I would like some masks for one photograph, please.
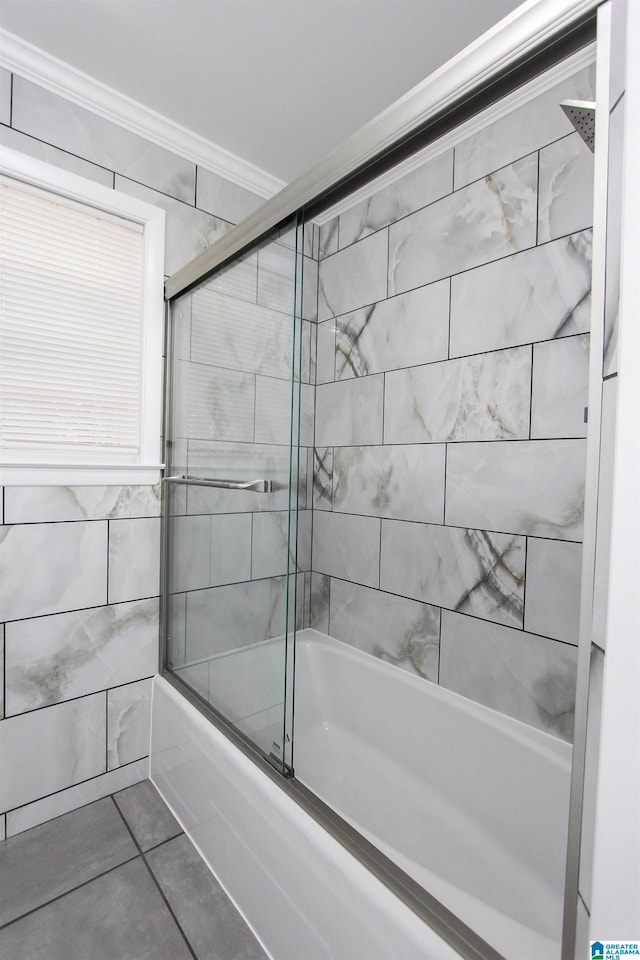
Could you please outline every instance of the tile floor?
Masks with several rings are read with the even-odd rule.
[[[148,780],[0,842],[0,957],[4,960],[216,960],[266,960],[267,955],[178,824],[152,783]]]

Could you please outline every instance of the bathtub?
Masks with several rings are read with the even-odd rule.
[[[364,836],[509,960],[559,957],[571,752],[569,744],[414,676],[313,630],[301,630],[296,640],[294,776],[360,831]],[[153,698],[151,757],[151,778],[271,956],[279,960],[399,960],[447,960],[458,955],[162,678],[155,678]],[[278,641],[265,645],[259,655],[268,659]]]

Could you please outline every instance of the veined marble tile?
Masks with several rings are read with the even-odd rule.
[[[531,349],[526,346],[502,351],[424,365],[386,374],[384,407],[384,443],[408,443],[449,441],[523,439],[529,436],[531,367]]]
[[[258,287],[257,300],[260,305],[279,311],[290,317],[294,315],[295,284],[296,276],[296,256],[295,251],[272,240],[258,250]]]
[[[198,165],[197,170],[196,193],[195,203],[198,208],[232,223],[237,224],[265,202],[264,198],[246,189],[203,167]]]
[[[175,432],[178,437],[202,440],[217,440],[252,441],[254,437],[254,412],[256,381],[254,375],[193,363],[178,361],[177,389],[174,394],[176,403]]]
[[[297,283],[302,282],[302,310],[301,315],[303,318],[312,322],[317,322],[318,316],[318,290],[319,268],[318,262],[305,256],[302,261],[303,277],[298,276]]]
[[[591,260],[592,234],[587,231],[543,245],[452,278],[451,305],[451,356],[459,356],[587,332],[590,324]]]
[[[609,139],[609,157],[607,199],[607,229],[606,262],[603,376],[608,376],[618,371],[618,327],[620,288],[622,200],[624,129],[625,99],[622,99],[610,116]]]
[[[369,196],[341,214],[339,218],[339,246],[343,248],[439,199],[453,190],[453,150],[448,150],[443,154],[425,163]]]
[[[311,579],[310,627],[325,633],[329,634],[329,615],[330,597],[331,577],[312,572]],[[315,513],[315,518],[319,515]]]
[[[387,294],[388,230],[382,230],[320,262],[318,285],[318,320],[322,321],[356,309],[385,298]]]
[[[329,383],[335,381],[336,343],[336,330],[337,322],[334,318],[317,324],[317,356],[316,379],[317,384]]]
[[[105,772],[105,693],[99,693],[6,719],[0,723],[0,766],[4,774],[0,780],[0,811],[10,810]]]
[[[533,155],[495,172],[391,226],[389,230],[389,294],[399,293],[514,253],[536,243],[537,156]]]
[[[298,436],[301,447],[309,447],[313,446],[315,438],[315,395],[316,387],[303,383],[299,385],[300,394],[299,417],[299,432],[297,432],[298,412],[294,399],[294,420],[293,424],[294,430],[294,443]]]
[[[12,126],[18,130],[79,156],[177,199],[193,204],[195,199],[195,164],[56,94],[17,75],[14,77]]]
[[[158,601],[153,599],[96,608],[13,622],[6,625],[6,715],[13,715],[92,693],[114,686],[151,676],[157,671],[159,615]]]
[[[321,226],[319,232],[319,261],[338,251],[339,216],[337,216]]]
[[[313,454],[314,458],[313,489],[313,509],[332,509],[333,499],[333,465],[334,453],[332,447],[326,448],[314,448]]]
[[[612,378],[602,383],[602,411],[600,445],[600,467],[598,483],[598,494],[595,559],[592,639],[602,650],[606,650],[610,567],[610,548],[613,502],[613,488],[615,457],[615,437],[618,378]]]
[[[476,530],[397,521],[382,520],[380,588],[389,592],[498,622],[521,627],[523,620],[525,557],[525,543],[522,537]]]
[[[289,531],[289,515],[287,511],[265,512],[253,515],[253,529],[251,553],[251,579],[259,579],[283,575],[290,571],[296,570],[296,555],[298,572],[309,570],[311,565],[311,511],[303,510],[298,513],[298,537],[295,543],[295,519],[291,518],[291,527]]]
[[[380,531],[380,520],[375,518],[336,514],[318,510],[314,516],[313,531],[313,570],[332,577],[337,577],[369,586],[377,587],[379,583]]]
[[[10,71],[0,67],[0,124],[9,125],[11,117],[11,88],[12,76]]]
[[[202,286],[195,289],[212,291],[222,296],[235,298],[253,303],[257,303],[257,252],[252,252],[239,258],[218,271]]]
[[[114,185],[114,175],[111,171],[82,159],[41,141],[21,133],[7,126],[2,126],[0,130],[0,145],[17,151],[99,183],[110,188]]]
[[[293,598],[293,578],[277,577],[195,591],[187,595],[187,661],[194,661],[210,657],[216,654],[283,635],[286,631],[286,613],[285,604],[288,578],[291,598]]]
[[[148,755],[150,747],[150,726],[152,679],[147,679],[109,690],[107,694],[107,758],[109,770],[119,767]]]
[[[584,411],[588,404],[589,336],[583,335],[534,344],[531,423],[531,438],[566,438],[586,436],[587,426],[584,420]]]
[[[192,294],[192,325],[190,359],[195,362],[247,373],[258,373],[288,379],[291,375],[293,343],[293,323],[291,318],[282,313],[232,297],[223,295],[204,286]]]
[[[456,189],[528,154],[539,148],[572,132],[573,127],[558,104],[565,99],[595,100],[595,64],[586,67],[543,93],[516,107],[508,114],[474,134],[455,148],[455,185]]]
[[[274,492],[270,494],[192,486],[188,490],[187,509],[189,513],[201,514],[252,512],[288,509],[290,476],[290,451],[288,443],[284,445],[189,441],[188,454],[188,473],[193,476],[202,477],[235,479],[243,481],[263,478],[273,480]],[[302,496],[306,486],[305,463],[301,460],[300,495]]]
[[[578,645],[582,562],[582,545],[577,543],[540,539],[529,537],[527,546],[525,630],[569,643]]]
[[[444,610],[442,616],[440,651],[440,684],[460,694],[568,741],[572,741],[574,716],[577,651],[574,647]]]
[[[214,217],[187,204],[121,176],[115,175],[115,189],[165,210],[166,216],[165,243],[165,275],[171,275],[208,247],[231,228],[231,224],[219,218]]]
[[[583,521],[586,441],[582,439],[565,440],[536,440],[521,442],[455,444],[448,447],[445,519],[446,523],[565,540],[581,541]]]
[[[413,445],[398,445],[336,448],[333,468],[333,510],[342,512],[442,524],[444,517],[445,444]]]
[[[304,383],[310,383],[315,385],[315,364],[316,326],[310,321],[305,320],[300,323],[297,332],[299,332],[302,340],[301,349],[301,363],[300,380]]]
[[[177,591],[187,591],[250,579],[251,547],[251,516],[247,513],[233,514],[224,514],[176,516],[171,523],[172,547],[172,590]]]
[[[0,691],[0,720],[4,718],[5,714],[4,692],[5,684],[5,657],[4,653],[5,647],[5,626],[3,623],[0,627]]]
[[[339,380],[446,359],[448,351],[449,319],[449,281],[444,280],[389,299],[340,318],[336,321],[336,341],[335,378]]]
[[[114,520],[109,522],[109,592],[108,602],[113,603],[157,596],[159,592],[160,554],[160,518],[145,519]]]
[[[292,410],[292,384],[287,380],[261,376],[256,376],[255,427],[255,442],[260,443],[285,445],[290,443],[292,426],[291,422]]]
[[[322,385],[316,387],[316,408],[315,441],[318,446],[358,445],[363,444],[378,444],[382,443],[383,414],[384,376],[381,374],[372,376]]]
[[[92,521],[54,524],[7,525],[0,528],[0,620],[5,621],[38,616],[107,603],[107,521]]]
[[[149,775],[149,761],[147,757],[133,763],[96,777],[21,807],[8,813],[8,835],[12,836],[30,828],[50,820],[94,801],[147,779]]]
[[[593,225],[593,190],[594,156],[577,132],[550,145],[540,152],[539,187],[538,243],[575,233]]]
[[[149,485],[131,486],[83,486],[77,487],[63,486],[7,487],[5,493],[6,523],[23,523],[144,517],[155,517],[160,515],[160,484],[153,486]]]
[[[183,666],[186,661],[186,593],[174,593],[170,587],[168,598],[168,640],[166,656],[167,666],[173,669]]]
[[[331,594],[331,635],[337,639],[424,678],[437,682],[439,646],[440,612],[438,608],[340,580],[333,580]]]

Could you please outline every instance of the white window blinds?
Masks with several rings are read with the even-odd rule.
[[[139,450],[143,380],[144,289],[144,237],[141,225],[4,177],[0,185],[0,455],[5,461],[40,462],[109,463],[132,462]]]

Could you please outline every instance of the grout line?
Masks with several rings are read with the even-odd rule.
[[[43,704],[42,706],[30,708],[8,716],[5,714],[4,720],[12,719],[45,710],[57,707],[69,703],[76,702],[83,699],[94,697],[113,689],[117,689],[147,680],[152,680],[155,674],[128,681],[108,687],[103,688],[75,696],[52,703]],[[78,784],[71,784],[61,790],[66,790]],[[100,774],[94,776],[100,776],[113,771],[107,770]],[[45,796],[51,796],[62,791],[54,791],[54,793]],[[34,801],[29,801],[29,803],[34,802],[44,797],[39,797]],[[30,805],[28,804],[22,804],[20,807]],[[90,777],[88,780],[94,779],[96,777]],[[88,781],[79,781],[83,783]],[[211,588],[203,588],[206,589],[213,589]],[[131,761],[132,763],[137,761]]]
[[[529,431],[529,440],[532,440],[532,427],[533,405],[533,388],[534,366],[534,345],[532,342],[531,347],[530,381],[530,394],[529,398],[530,402]]]
[[[380,517],[379,524],[379,553],[378,576],[378,585],[377,589],[380,590],[381,588],[381,570],[382,548],[382,531],[383,521]]]
[[[438,649],[438,659],[437,684],[440,685],[441,654],[442,652],[442,629],[443,609],[440,605],[439,610],[439,626]]]
[[[141,859],[173,920],[194,960],[199,960],[175,913],[172,907],[149,864],[146,859],[145,852],[141,848],[135,836],[115,799],[112,794],[113,801],[120,816],[136,847],[139,851]]]

